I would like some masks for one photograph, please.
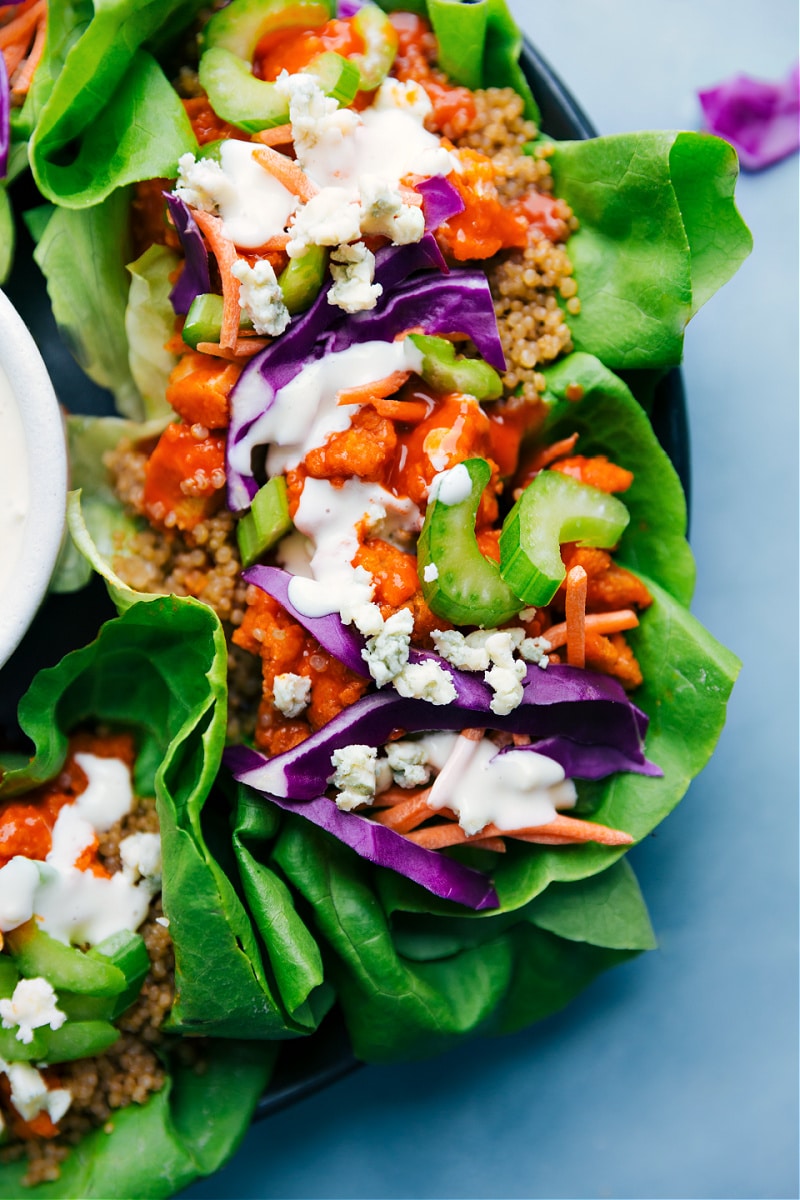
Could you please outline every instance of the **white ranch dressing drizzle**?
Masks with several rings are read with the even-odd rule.
[[[472,836],[491,823],[501,830],[514,830],[545,824],[554,819],[558,809],[572,808],[576,801],[574,782],[565,779],[564,769],[552,759],[527,749],[508,750],[501,754],[490,739],[474,740],[456,735],[437,734],[421,739],[425,745],[427,761],[435,767],[442,763],[426,802],[433,809],[450,808],[458,815],[459,825]]]
[[[359,528],[384,535],[398,528],[417,529],[421,523],[420,512],[411,500],[398,498],[378,484],[349,478],[342,487],[336,488],[329,481],[306,478],[294,521],[295,527],[313,543],[314,549],[309,565],[313,578],[293,577],[288,588],[289,601],[305,616],[313,617],[353,609],[370,601],[373,590],[371,578],[363,568],[351,565],[359,546]]]
[[[235,139],[227,139],[220,146],[220,164],[232,187],[220,196],[218,205],[225,233],[235,244],[245,249],[255,249],[284,228],[297,205],[297,198],[259,164],[254,155],[255,145]]]
[[[25,434],[19,407],[2,366],[0,368],[0,604],[3,591],[13,580],[24,542],[26,518],[30,501],[30,482]]]

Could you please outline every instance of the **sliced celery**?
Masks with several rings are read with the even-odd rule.
[[[276,476],[268,481],[255,496],[249,512],[239,520],[237,527],[237,538],[243,566],[248,566],[254,563],[293,527],[289,513],[286,483],[284,476]]]
[[[526,489],[505,520],[500,539],[500,572],[504,580],[526,604],[539,606],[549,603],[565,576],[565,568],[561,558],[560,545],[566,542],[576,542],[581,545],[608,548],[616,545],[629,521],[628,509],[616,497],[555,471],[541,471]]]

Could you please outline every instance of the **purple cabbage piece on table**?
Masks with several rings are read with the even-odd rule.
[[[762,169],[800,149],[800,68],[796,65],[783,82],[775,84],[741,75],[698,93],[707,130],[729,141],[738,154],[742,167],[753,172]]]
[[[442,854],[419,846],[393,830],[355,814],[339,810],[335,803],[324,795],[300,802],[263,793],[265,799],[285,811],[298,815],[331,834],[352,849],[361,857],[375,864],[395,871],[410,879],[438,897],[456,902],[477,911],[498,908],[499,901],[492,883],[485,875]],[[252,760],[261,757],[243,745],[225,750],[224,762],[236,780],[245,781],[251,770]]]
[[[8,168],[8,158],[10,142],[10,90],[7,72],[3,55],[0,52],[0,180],[5,178]]]
[[[163,192],[166,201],[185,254],[185,261],[181,273],[171,291],[169,299],[176,314],[185,315],[196,297],[211,292],[208,253],[204,240],[189,208],[184,201],[172,193]]]

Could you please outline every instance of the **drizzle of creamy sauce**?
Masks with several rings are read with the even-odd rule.
[[[576,801],[574,782],[566,779],[563,768],[552,759],[528,749],[510,749],[500,754],[496,745],[487,738],[477,741],[451,734],[437,734],[421,739],[426,746],[426,760],[439,771],[426,802],[433,809],[450,808],[457,814],[459,823],[468,835],[476,834],[489,823],[508,831],[546,824],[554,819],[558,810],[573,807]]]
[[[223,142],[220,148],[220,161],[222,169],[233,186],[220,197],[219,208],[226,236],[243,249],[255,249],[284,228],[298,200],[272,175],[262,167],[254,157],[255,146],[242,140],[230,139]]]
[[[4,370],[0,365],[0,550],[0,597],[14,577],[24,542],[26,518],[30,500],[30,483],[25,434],[19,408]]]
[[[90,781],[87,788],[73,803],[62,806],[53,829],[52,848],[43,862],[18,855],[0,869],[0,931],[10,931],[35,916],[44,931],[65,944],[98,943],[122,929],[135,931],[145,918],[152,898],[160,888],[160,879],[146,878],[137,883],[130,872],[119,871],[107,879],[77,868],[73,865],[83,849],[91,844],[96,834],[104,832],[132,808],[134,798],[128,768],[120,760],[101,758],[88,753],[75,756]]]

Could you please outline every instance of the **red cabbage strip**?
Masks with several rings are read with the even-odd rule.
[[[404,875],[438,897],[456,902],[477,911],[499,907],[499,899],[489,879],[478,871],[465,866],[441,853],[418,846],[393,830],[353,813],[340,811],[332,800],[323,795],[308,801],[298,802],[257,790],[269,802],[288,812],[298,815],[331,834],[366,860]],[[252,770],[252,760],[257,754],[242,745],[227,750],[223,759],[235,778],[244,782]]]
[[[655,764],[632,760],[626,752],[608,745],[589,745],[558,736],[537,741],[528,746],[505,747],[500,754],[534,752],[552,759],[560,764],[569,779],[598,780],[619,772],[630,772],[650,776],[660,777],[664,774]]]
[[[4,57],[0,51],[0,180],[5,178],[8,168],[8,157],[10,142],[10,93],[9,82]]]
[[[796,151],[800,146],[800,68],[795,66],[784,82],[773,84],[741,75],[698,93],[708,131],[724,138],[733,145],[744,168],[753,171],[763,169]]]
[[[466,204],[457,189],[447,178],[436,176],[424,180],[415,185],[415,189],[423,198],[423,210],[426,230],[432,230],[464,210]]]
[[[433,335],[463,334],[471,338],[483,358],[500,372],[505,370],[505,358],[498,332],[495,311],[487,277],[481,271],[459,270],[444,278],[426,276],[409,282],[397,289],[375,309],[353,314],[333,335],[330,348],[336,352],[356,343],[375,340],[391,341],[397,334],[415,326],[422,326],[425,332]]]
[[[345,625],[337,613],[319,617],[309,617],[297,610],[289,599],[289,585],[293,576],[283,569],[272,566],[257,565],[243,572],[242,577],[246,583],[255,585],[279,602],[286,611],[292,617],[318,641],[321,647],[354,672],[364,677],[369,677],[369,671],[361,654],[366,641],[353,627]]]
[[[622,691],[604,686],[615,681],[575,668],[552,666],[545,671],[534,666],[535,675],[528,680],[525,691],[530,698],[504,717],[490,712],[491,690],[480,680],[463,672],[450,671],[458,695],[452,704],[438,706],[419,699],[402,697],[392,689],[366,694],[293,749],[269,759],[253,751],[249,773],[243,782],[276,796],[302,801],[312,799],[323,791],[332,772],[331,762],[334,750],[353,744],[381,747],[397,729],[414,732],[482,727],[529,735],[533,739],[565,737],[589,746],[609,746],[623,754],[637,773],[653,774],[643,754],[636,710]]]
[[[185,254],[185,260],[182,271],[170,293],[170,301],[174,310],[178,314],[185,315],[196,297],[211,291],[208,257],[208,253],[201,233],[189,208],[184,201],[172,193],[163,192],[166,201]]]

